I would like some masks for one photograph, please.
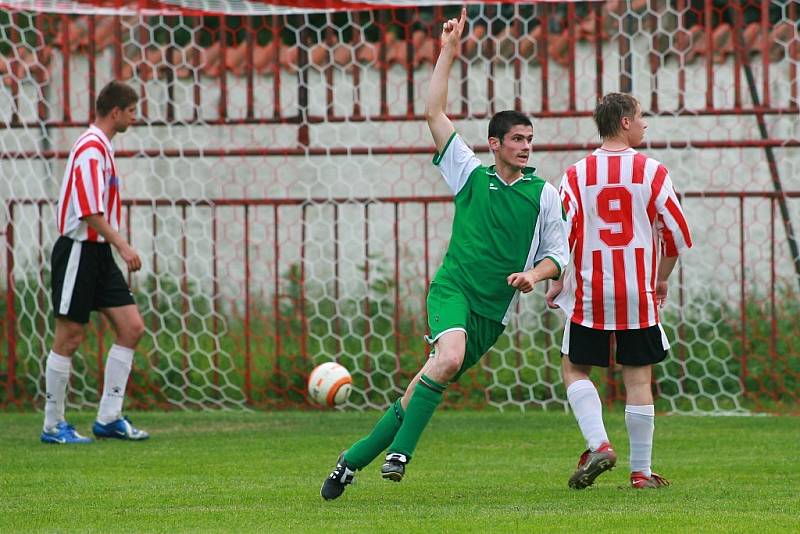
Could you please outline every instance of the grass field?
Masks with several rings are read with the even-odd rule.
[[[41,414],[0,414],[0,532],[196,532],[200,531],[319,532],[548,532],[552,531],[779,532],[797,531],[800,522],[800,419],[789,417],[713,418],[666,416],[657,418],[654,468],[674,484],[658,492],[620,489],[627,481],[627,438],[621,413],[607,416],[608,431],[621,457],[618,468],[600,477],[594,487],[583,491],[568,490],[566,483],[583,445],[573,417],[565,414],[442,411],[434,417],[401,484],[381,480],[377,461],[358,474],[356,483],[338,500],[324,503],[317,492],[340,450],[369,429],[377,413],[134,413],[134,422],[154,436],[145,443],[101,442],[83,446],[49,446],[38,443]],[[70,416],[79,431],[87,434],[94,414],[83,413]]]

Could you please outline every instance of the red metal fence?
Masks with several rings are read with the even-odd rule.
[[[147,350],[140,363],[160,370],[131,385],[138,407],[206,406],[218,397],[258,406],[298,406],[304,401],[302,377],[310,364],[346,352],[357,379],[358,406],[382,406],[417,364],[409,356],[424,351],[424,290],[446,244],[449,203],[420,164],[432,150],[422,115],[423,86],[438,52],[439,23],[460,7],[454,5],[319,14],[231,16],[178,12],[95,14],[27,13],[14,10],[0,15],[0,27],[10,39],[0,44],[0,67],[11,107],[0,122],[0,166],[11,178],[0,219],[5,292],[0,345],[1,406],[33,406],[41,393],[39,361],[50,336],[46,283],[53,190],[74,134],[94,119],[94,99],[104,79],[124,79],[139,91],[141,117],[115,153],[130,169],[143,160],[152,166],[133,175],[157,174],[159,163],[170,163],[158,193],[149,199],[142,188],[126,191],[126,235],[149,256],[147,286],[150,331],[166,338]],[[533,116],[537,129],[534,159],[549,165],[545,177],[552,181],[577,157],[598,146],[580,125],[589,122],[596,99],[608,91],[633,92],[653,125],[645,151],[665,162],[674,174],[700,249],[681,266],[673,320],[677,367],[660,387],[671,409],[723,411],[741,409],[744,403],[699,405],[696,400],[707,395],[747,399],[747,408],[796,410],[800,369],[795,320],[800,264],[796,241],[798,140],[793,134],[800,107],[798,1],[676,2],[662,2],[626,3],[582,2],[470,6],[470,23],[455,70],[452,117],[464,129],[507,107]],[[507,348],[451,396],[459,406],[486,399],[497,406],[560,403],[557,381],[557,317],[525,307]],[[280,172],[324,174],[329,167],[359,166],[358,177],[338,176],[350,194],[332,187],[318,194],[321,176],[299,193],[277,178]],[[104,335],[95,335],[82,379],[80,406],[89,406],[101,378]],[[362,298],[352,318],[338,312],[352,278],[362,279]],[[205,188],[200,195],[163,193],[186,172]],[[376,166],[391,185],[416,180],[420,187],[368,188]],[[174,277],[176,301],[163,304],[159,274]],[[177,362],[158,368],[160,352],[174,348]],[[613,369],[604,392],[611,402],[619,392]],[[194,402],[182,403],[198,382],[208,385]],[[312,280],[310,269],[323,260],[330,268]],[[347,327],[357,331],[361,345],[348,347]],[[391,127],[405,133],[393,141],[378,134]],[[208,297],[209,312],[194,307],[197,294]],[[246,168],[255,184],[237,178],[234,167]],[[359,356],[373,351],[387,353],[389,362]],[[204,336],[199,339],[188,321],[197,315]],[[190,236],[191,226],[209,224],[208,233]],[[507,360],[514,360],[512,381],[506,384]],[[219,181],[237,192],[219,195]],[[482,158],[489,148],[479,143],[473,146]],[[172,250],[166,252],[155,243],[165,238]],[[698,298],[698,280],[710,291]],[[193,362],[195,352],[212,362]],[[228,380],[234,393],[221,392]]]
[[[260,383],[269,383],[269,374],[287,371],[259,368],[257,360],[266,356],[252,352],[253,338],[262,336],[266,327],[274,338],[274,350],[278,356],[282,354],[281,325],[294,318],[283,317],[279,301],[287,296],[277,275],[272,281],[253,280],[249,250],[254,246],[249,237],[252,211],[256,209],[270,209],[279,222],[281,210],[289,207],[300,208],[302,235],[300,243],[281,242],[278,226],[271,230],[274,267],[273,273],[286,271],[281,254],[283,247],[298,247],[300,259],[296,282],[299,288],[298,331],[289,334],[301,353],[292,356],[303,362],[314,361],[314,355],[308,353],[309,337],[309,314],[315,313],[305,297],[307,228],[306,207],[332,206],[334,236],[338,236],[340,206],[360,206],[364,211],[365,234],[381,226],[390,226],[394,235],[391,281],[393,307],[390,348],[394,349],[398,372],[402,371],[399,356],[408,345],[407,334],[400,326],[403,307],[400,238],[401,226],[419,221],[403,221],[398,206],[412,204],[422,207],[422,237],[427,237],[431,223],[428,207],[432,205],[451,205],[450,196],[407,198],[269,199],[165,200],[128,200],[124,202],[128,240],[135,246],[143,241],[158,240],[159,234],[130,224],[132,214],[137,211],[150,212],[155,229],[157,209],[165,207],[179,208],[186,223],[186,208],[206,208],[212,222],[212,264],[214,320],[209,334],[220,337],[219,321],[223,299],[219,290],[220,264],[231,260],[218,255],[218,209],[231,208],[240,211],[243,240],[238,244],[243,252],[243,328],[236,343],[242,350],[240,366],[234,371],[241,376],[244,400],[251,405],[290,406],[302,391],[302,386],[287,387],[278,398],[266,403],[253,388],[255,374]],[[739,239],[716,241],[720,250],[734,247],[737,251],[737,287],[734,293],[719,292],[719,297],[727,300],[729,316],[720,317],[736,336],[736,350],[732,355],[744,397],[763,409],[790,408],[796,406],[798,392],[787,385],[795,384],[800,374],[796,368],[800,330],[795,321],[786,322],[786,313],[793,314],[797,306],[791,302],[787,309],[787,298],[798,294],[786,274],[787,244],[781,230],[780,205],[800,198],[800,192],[709,192],[683,192],[682,202],[690,220],[697,219],[697,211],[708,210],[709,204],[732,203],[736,206],[735,225],[728,234]],[[42,311],[48,309],[45,279],[47,245],[43,238],[48,212],[54,209],[53,200],[12,200],[7,202],[8,221],[1,235],[6,241],[5,278],[7,288],[15,288],[15,252],[32,246],[38,249],[41,281],[36,298]],[[15,290],[5,293],[5,313],[2,318],[5,350],[0,353],[0,376],[5,392],[4,405],[28,406],[34,401],[31,390],[18,383],[29,379],[18,359],[17,337],[19,301]],[[39,242],[18,243],[15,239],[16,214],[22,206],[37,206]],[[752,222],[747,217],[749,208],[759,204],[770,218],[758,222],[767,227],[768,243],[749,244],[744,232]],[[182,313],[189,313],[191,294],[187,272],[187,239],[183,234],[179,247]],[[251,287],[257,284],[271,286],[273,303],[270,317],[259,316],[258,321],[251,319],[256,307]],[[684,278],[697,271],[697,264],[687,270],[682,265],[676,273],[678,293],[671,296],[680,311],[687,307]],[[430,251],[427,238],[423,243],[424,287],[428,285],[440,251]],[[606,378],[605,398],[609,403],[621,398],[619,377],[611,369]],[[83,349],[97,358],[97,381],[102,377],[105,337],[101,335],[94,338],[96,346]],[[674,357],[683,363],[687,357],[685,324],[678,322]],[[338,243],[334,243],[333,300],[341,297],[338,272],[341,260]],[[752,287],[748,273],[750,269],[769,270],[765,287]],[[370,284],[370,240],[363,241],[363,269],[365,284]],[[392,219],[369,217],[370,206],[391,206]],[[159,257],[154,249],[150,261],[154,276],[159,272]],[[187,337],[193,334],[185,329],[181,334],[183,350],[188,350]],[[153,384],[153,391],[141,390],[142,395],[154,395],[158,386]],[[370,325],[365,322],[364,338],[370,337]],[[159,324],[150,323],[151,333],[157,332]],[[705,250],[704,258],[713,258],[715,254]],[[756,372],[748,370],[755,361]],[[548,352],[555,347],[541,347]]]

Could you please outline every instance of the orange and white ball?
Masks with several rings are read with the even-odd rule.
[[[309,376],[308,383],[308,391],[310,399],[319,404],[331,407],[337,406],[346,402],[352,389],[352,377],[345,367],[335,362],[326,362],[314,368]]]

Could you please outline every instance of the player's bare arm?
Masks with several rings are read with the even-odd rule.
[[[444,23],[441,38],[441,50],[433,72],[426,101],[425,115],[435,143],[437,152],[442,152],[446,147],[448,141],[455,129],[452,123],[445,113],[447,98],[449,77],[453,62],[458,53],[461,35],[466,21],[466,9],[464,8],[461,13],[460,19],[451,19]]]
[[[118,232],[113,229],[105,219],[102,213],[96,213],[83,218],[84,221],[106,239],[106,241],[115,247],[131,272],[138,271],[141,267],[141,260],[138,254]]]
[[[545,258],[534,268],[524,272],[514,273],[508,276],[507,280],[508,284],[524,293],[531,292],[536,284],[540,281],[553,278],[559,275],[560,269],[558,265],[550,258]]]
[[[656,302],[658,306],[663,306],[666,300],[668,289],[668,279],[676,264],[679,256],[667,257],[669,256],[662,256],[659,261],[657,272],[657,277],[655,290],[656,294]]]
[[[560,294],[563,289],[563,280],[559,279],[552,282],[545,295],[547,306],[551,309],[558,309],[559,305],[555,303],[555,300]]]

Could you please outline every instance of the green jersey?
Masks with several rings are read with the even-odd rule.
[[[533,168],[525,168],[521,177],[508,185],[496,174],[494,166],[485,167],[459,135],[453,133],[443,152],[435,154],[433,161],[444,177],[454,195],[455,211],[450,242],[441,266],[435,275],[434,283],[455,284],[465,295],[473,312],[484,317],[507,324],[520,293],[506,282],[510,274],[530,269],[548,256],[558,267],[560,272],[569,257],[567,231],[559,195],[554,187],[535,175]]]

